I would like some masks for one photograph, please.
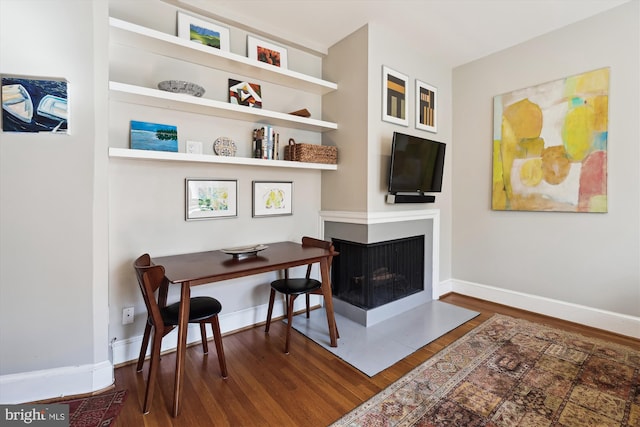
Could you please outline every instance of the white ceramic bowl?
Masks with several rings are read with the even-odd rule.
[[[161,90],[170,92],[175,93],[183,93],[198,97],[201,97],[205,92],[204,88],[194,83],[178,80],[166,80],[158,83],[158,88]]]

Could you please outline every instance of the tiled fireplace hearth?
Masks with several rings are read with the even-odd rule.
[[[369,213],[336,211],[321,211],[320,216],[321,222],[320,226],[321,234],[326,240],[332,240],[340,254],[334,261],[332,275],[335,312],[365,326],[370,326],[437,298],[433,286],[438,284],[439,246],[439,210],[411,210],[403,211]]]

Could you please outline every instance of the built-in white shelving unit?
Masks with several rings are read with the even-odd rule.
[[[259,122],[276,126],[282,126],[305,130],[320,132],[337,129],[337,124],[329,122],[261,109],[238,105],[204,98],[200,98],[184,94],[173,93],[149,88],[111,81],[109,86],[113,99],[126,102],[149,106],[216,116],[225,118]]]
[[[110,42],[127,46],[144,51],[215,69],[248,76],[253,78],[320,96],[337,89],[337,84],[290,70],[277,67],[232,53],[197,44],[182,38],[111,17],[109,21],[110,25]],[[257,109],[215,100],[168,92],[118,81],[109,81],[109,87],[111,99],[127,103],[238,120],[279,126],[315,132],[323,132],[337,129],[336,123],[262,109]],[[148,160],[217,163],[242,165],[327,170],[336,170],[338,165],[231,157],[139,150],[111,147],[109,151],[109,157]]]
[[[112,42],[135,47],[142,50],[224,71],[245,75],[249,75],[261,80],[311,93],[322,95],[337,89],[337,84],[290,70],[277,67],[229,52],[194,43],[188,40],[111,17],[110,22],[110,36]]]
[[[310,163],[280,160],[268,160],[252,158],[232,157],[198,154],[183,153],[143,150],[116,148],[111,147],[108,155],[112,158],[119,158],[145,160],[170,161],[205,163],[229,164],[250,166],[273,167],[305,169],[330,170],[337,170],[337,165],[333,164]]]

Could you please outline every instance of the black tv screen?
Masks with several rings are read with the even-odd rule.
[[[388,191],[393,194],[398,193],[418,193],[441,192],[445,152],[446,144],[410,135],[394,132],[393,136]]]

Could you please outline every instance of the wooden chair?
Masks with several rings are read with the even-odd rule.
[[[305,278],[290,278],[288,269],[285,270],[285,278],[271,282],[271,289],[265,330],[265,334],[269,332],[273,308],[276,292],[280,292],[285,296],[287,315],[287,327],[285,347],[285,353],[289,354],[289,348],[294,302],[298,296],[304,294],[306,297],[306,315],[309,319],[309,296],[313,294],[322,295],[322,283],[318,280],[310,278],[312,264],[308,264]],[[333,252],[334,248],[332,242],[311,238],[306,236],[302,238],[302,245],[321,248]],[[330,268],[333,257],[331,256],[328,260]]]
[[[148,313],[141,349],[137,365],[137,372],[142,370],[150,336],[153,328],[151,356],[143,409],[144,414],[148,413],[151,405],[159,361],[162,338],[174,329],[179,324],[179,302],[167,305],[167,297],[169,281],[165,276],[164,266],[158,265],[152,265],[149,254],[144,254],[135,260],[134,265],[139,285]],[[227,378],[227,371],[218,317],[222,307],[219,301],[210,297],[194,297],[190,299],[189,323],[200,323],[203,351],[207,355],[208,349],[205,324],[210,323],[212,327],[222,378]],[[158,295],[156,300],[156,290]]]

